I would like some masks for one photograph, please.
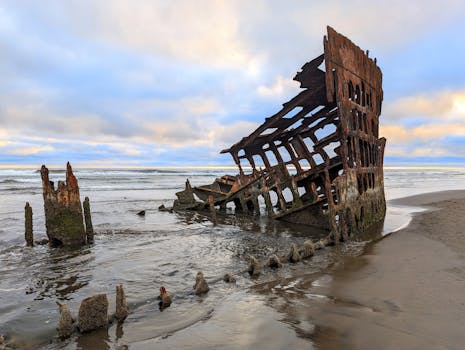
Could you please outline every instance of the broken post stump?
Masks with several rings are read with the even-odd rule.
[[[81,332],[88,332],[108,325],[108,300],[106,294],[100,294],[86,298],[82,301],[79,309],[78,318],[78,327]]]
[[[33,238],[33,214],[32,209],[29,203],[30,202],[26,202],[25,211],[25,237],[26,243],[28,247],[32,247],[34,245]]]
[[[290,251],[287,257],[289,262],[292,263],[296,263],[300,261],[301,261],[301,257],[299,253],[298,246],[297,248],[296,244],[292,244],[291,247]]]
[[[248,260],[249,258],[249,266],[247,272],[248,270],[249,275],[253,277],[257,277],[260,273],[260,266],[258,261],[254,256],[250,255],[249,254]]]
[[[209,205],[210,211],[212,217],[212,221],[215,226],[217,225],[217,216],[216,209],[215,209],[213,196],[209,195],[208,198]]]
[[[90,202],[88,197],[86,196],[84,201],[83,204],[84,214],[86,233],[87,243],[91,245],[94,241],[94,234],[91,216],[90,209]]]
[[[207,281],[206,281],[202,272],[198,272],[196,276],[196,280],[195,284],[193,288],[196,295],[199,295],[207,293],[209,291],[209,287]]]
[[[160,299],[159,306],[160,311],[170,306],[172,302],[172,298],[164,286],[161,286],[160,289],[160,294],[158,297],[159,301]]]
[[[304,259],[312,257],[315,253],[315,246],[312,241],[305,241],[299,251],[299,253],[302,259]]]
[[[125,294],[122,283],[121,285],[116,285],[116,309],[115,316],[118,322],[118,323],[122,323],[126,318],[128,314],[128,308],[126,300]]]
[[[281,268],[282,266],[282,264],[279,258],[276,254],[272,254],[268,259],[265,265],[266,266],[272,268]]]
[[[58,302],[57,303],[57,304],[59,308],[60,317],[59,322],[57,328],[58,335],[62,340],[71,336],[73,331],[73,320],[71,312],[69,308],[66,304],[62,304]]]
[[[73,173],[70,163],[68,161],[66,172],[66,182],[60,181],[58,183],[57,189],[54,188],[54,183],[49,180],[49,171],[44,164],[41,169],[45,215],[46,231],[49,240],[49,244],[53,246],[59,246],[63,245],[70,246],[74,246],[86,244],[86,233],[84,227],[82,209],[79,192],[78,182]]]

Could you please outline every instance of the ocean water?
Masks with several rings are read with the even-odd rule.
[[[0,334],[4,334],[21,348],[82,349],[111,349],[126,346],[131,349],[174,348],[204,349],[227,348],[249,348],[266,345],[270,349],[288,347],[319,348],[315,338],[315,326],[310,316],[296,310],[299,300],[319,297],[309,292],[316,280],[314,276],[320,275],[343,255],[357,255],[363,250],[364,242],[353,242],[318,252],[313,259],[274,271],[266,271],[256,280],[252,280],[243,273],[247,265],[245,259],[248,253],[263,259],[272,253],[285,254],[292,243],[301,243],[308,239],[317,240],[326,233],[304,227],[271,221],[264,217],[244,218],[230,214],[220,218],[220,224],[214,227],[207,216],[196,213],[177,214],[157,211],[160,204],[171,205],[177,191],[182,190],[187,177],[193,185],[207,184],[225,173],[235,174],[232,169],[74,169],[80,188],[81,198],[90,197],[93,226],[96,233],[95,244],[78,250],[54,249],[44,246],[24,247],[24,206],[27,200],[33,209],[35,239],[45,238],[44,213],[40,175],[37,169],[0,169]],[[385,189],[388,207],[384,233],[391,232],[408,223],[410,213],[419,209],[393,205],[390,200],[415,194],[452,189],[465,189],[465,169],[399,169],[385,169]],[[110,311],[114,311],[115,285],[124,284],[131,314],[122,326],[112,325],[109,329],[83,335],[76,335],[63,342],[56,339],[57,310],[56,301],[66,302],[76,316],[82,298],[98,293],[107,293],[110,303]],[[203,271],[212,288],[207,296],[197,297],[191,293],[197,271]],[[173,305],[162,312],[158,309],[156,297],[161,284],[175,297]],[[237,283],[233,285],[224,284],[221,279],[226,272],[237,274]],[[64,180],[64,170],[50,170],[50,180]],[[146,211],[145,218],[137,215],[141,209]]]

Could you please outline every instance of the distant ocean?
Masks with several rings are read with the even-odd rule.
[[[220,279],[225,272],[240,272],[246,268],[245,256],[252,253],[261,259],[272,253],[286,253],[291,243],[301,243],[307,239],[318,239],[322,233],[273,222],[261,217],[248,220],[236,219],[232,214],[223,224],[213,227],[206,217],[195,213],[178,214],[157,211],[160,204],[171,205],[176,192],[183,189],[187,177],[193,186],[210,183],[217,177],[236,172],[231,169],[83,169],[75,168],[74,172],[79,182],[81,197],[89,196],[96,239],[95,245],[75,251],[38,246],[32,249],[24,247],[24,206],[28,201],[33,209],[35,239],[45,237],[44,213],[40,174],[37,169],[0,169],[0,334],[16,334],[27,338],[27,344],[43,344],[55,336],[56,300],[66,300],[73,310],[77,310],[80,300],[89,294],[103,292],[113,293],[115,284],[124,283],[132,311],[123,334],[115,338],[111,335],[98,340],[108,344],[119,342],[136,343],[145,339],[161,337],[168,332],[176,332],[176,320],[183,319],[188,327],[204,320],[206,314],[231,298],[242,299],[243,289],[252,286],[254,282],[247,279],[238,280],[239,289],[231,289],[221,284],[214,288],[202,304],[189,294],[196,272],[201,269],[207,277]],[[457,189],[465,189],[465,168],[385,168],[385,190],[387,200],[434,191]],[[313,271],[320,271],[337,259],[337,254],[356,254],[361,251],[362,243],[352,243],[337,253],[326,252],[306,263],[287,267],[271,275],[264,274],[261,279],[283,278]],[[409,210],[389,203],[384,232],[394,230],[407,223]],[[161,315],[156,306],[157,288],[163,284],[176,296],[174,309]],[[64,180],[64,170],[50,170],[51,181]],[[144,218],[135,214],[142,210],[147,211]],[[79,348],[79,340],[69,346]],[[220,330],[226,325],[214,324]]]

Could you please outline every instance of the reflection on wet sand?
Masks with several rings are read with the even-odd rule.
[[[109,335],[107,329],[102,328],[95,331],[89,333],[79,334],[76,340],[76,350],[84,350],[95,349],[108,350],[111,348],[110,344],[111,344]]]
[[[316,241],[328,234],[324,231],[313,230],[305,226],[271,220],[262,216],[251,217],[218,213],[218,226],[213,226],[206,216],[198,213],[177,213],[179,231],[103,231],[95,236],[97,244],[72,251],[42,247],[35,252],[41,257],[35,260],[36,273],[27,275],[26,281],[32,287],[35,321],[48,317],[49,321],[38,328],[38,339],[49,342],[55,332],[56,310],[55,300],[67,300],[75,315],[80,300],[95,293],[113,293],[116,284],[124,283],[130,312],[124,325],[113,324],[108,330],[75,335],[65,345],[55,340],[46,349],[83,348],[93,345],[104,349],[128,345],[131,349],[146,348],[159,343],[170,347],[171,338],[177,337],[179,346],[189,342],[184,336],[192,330],[199,330],[206,339],[216,339],[216,345],[222,344],[219,335],[229,332],[229,341],[233,344],[242,339],[244,344],[269,344],[272,349],[275,344],[310,345],[319,326],[299,308],[309,302],[309,309],[315,300],[304,292],[315,279],[314,273],[320,273],[329,267],[343,255],[359,254],[364,243],[351,242],[319,251],[311,258],[294,264],[286,264],[278,270],[263,268],[261,275],[252,280],[245,272],[247,265],[246,257],[251,254],[257,257],[261,265],[270,254],[287,256],[293,243],[300,247],[306,239]],[[228,322],[239,322],[245,317],[261,331],[271,327],[274,333],[287,336],[286,343],[266,340],[251,334],[253,327],[238,333],[238,326]],[[199,270],[203,270],[210,288],[209,294],[198,297],[192,293],[192,281]],[[160,284],[168,287],[173,296],[173,305],[161,314],[156,298]],[[226,272],[237,276],[236,284],[230,285],[222,281]],[[267,315],[268,319],[256,320],[251,310],[258,315]],[[249,311],[244,310],[245,306],[252,307]],[[291,329],[295,337],[288,334]],[[214,347],[204,344],[206,349]],[[246,300],[238,299],[242,295]]]
[[[36,288],[30,289],[35,295],[35,300],[41,300],[45,298],[55,297],[59,300],[69,300],[74,293],[87,285],[92,278],[91,267],[95,259],[91,249],[84,247],[76,250],[63,248],[50,248],[42,269],[35,271],[34,278]]]
[[[332,282],[332,275],[326,273],[334,264],[338,264],[347,259],[358,260],[357,256],[363,252],[364,242],[349,242],[343,245],[336,246],[329,250],[321,251],[314,256],[312,263],[318,262],[320,268],[311,273],[311,268],[305,273],[293,273],[291,277],[273,279],[254,285],[250,290],[265,297],[264,303],[278,312],[281,316],[280,321],[286,324],[294,330],[297,337],[308,339],[316,348],[326,349],[327,342],[323,347],[322,337],[332,338],[333,329],[320,322],[319,318],[315,316],[322,305],[333,305],[337,308],[350,307],[360,307],[354,303],[337,299],[327,290]],[[376,225],[365,238],[370,238],[374,240],[381,236],[382,225]]]

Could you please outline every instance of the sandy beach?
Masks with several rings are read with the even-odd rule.
[[[463,349],[465,342],[465,230],[465,191],[446,191],[415,196],[398,200],[396,204],[419,206],[426,206],[428,210],[414,215],[409,226],[369,246],[363,256],[347,258],[334,269],[332,281],[323,293],[328,293],[333,302],[320,304],[316,309],[313,317],[321,327],[314,340],[320,349]]]

